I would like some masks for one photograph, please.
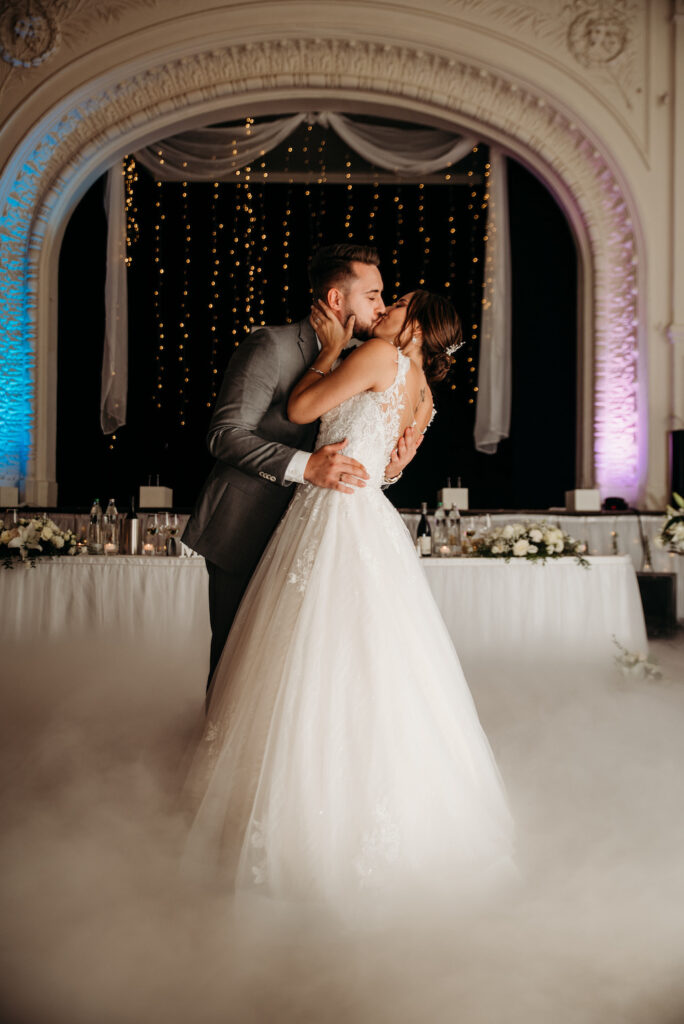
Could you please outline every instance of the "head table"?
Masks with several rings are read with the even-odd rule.
[[[613,636],[630,651],[647,652],[647,642],[635,572],[630,556],[590,556],[590,569],[582,568],[571,558],[551,560],[545,565],[482,558],[422,559],[423,568],[459,654],[468,663],[496,652],[514,658],[521,655],[565,658],[576,654],[608,660],[615,652]],[[129,648],[143,650],[149,637],[171,658],[180,650],[197,666],[197,691],[201,693],[208,665],[209,635],[207,572],[200,557],[78,556],[38,560],[35,568],[20,565],[9,571],[0,567],[0,641],[50,648],[50,643],[66,636],[113,639]]]

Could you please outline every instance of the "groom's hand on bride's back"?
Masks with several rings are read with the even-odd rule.
[[[320,487],[337,490],[346,493],[354,493],[355,487],[363,487],[369,476],[364,466],[356,460],[344,455],[342,450],[347,445],[347,439],[333,444],[324,445],[312,454],[308,460],[304,474],[305,481]]]

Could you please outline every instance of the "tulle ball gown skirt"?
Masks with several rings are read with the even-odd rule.
[[[206,723],[190,769],[185,794],[193,816],[183,862],[186,869],[223,882],[238,894],[260,895],[281,903],[314,905],[350,922],[416,906],[458,908],[513,875],[511,819],[499,773],[451,641],[425,579],[408,531],[379,488],[369,487],[350,495],[301,485],[267,549],[241,605],[212,684]]]

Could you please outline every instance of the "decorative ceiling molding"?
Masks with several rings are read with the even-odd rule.
[[[0,56],[14,67],[26,70],[44,63],[56,53],[63,41],[71,47],[85,38],[98,23],[110,24],[135,8],[156,6],[157,0],[6,0],[0,12]]]
[[[309,96],[334,90],[337,95],[376,97],[395,105],[404,99],[420,101],[442,116],[457,120],[459,116],[517,141],[536,155],[563,180],[586,228],[594,266],[594,358],[595,374],[594,441],[596,479],[603,492],[624,494],[633,501],[639,487],[637,381],[637,251],[628,201],[607,159],[585,129],[551,101],[505,76],[464,61],[402,47],[339,39],[308,38],[244,43],[158,63],[139,73],[108,82],[93,82],[89,98],[62,105],[40,121],[28,142],[12,158],[0,196],[6,235],[0,266],[0,305],[7,327],[6,355],[16,376],[34,379],[33,358],[37,340],[38,266],[50,223],[70,180],[102,161],[103,150],[115,151],[117,141],[140,138],[157,121],[167,126],[174,110],[180,119],[223,99],[233,102],[240,96],[275,98],[279,93],[303,90]],[[32,417],[0,406],[0,422],[6,419],[1,448],[14,454],[0,466],[0,480],[24,476],[27,434],[32,432]]]
[[[542,44],[565,50],[582,68],[606,70],[624,94],[634,88],[634,66],[638,40],[636,26],[641,10],[636,0],[538,0],[538,4],[517,2],[513,0],[442,0],[448,9],[483,18],[499,30],[505,29],[520,36],[532,36]]]

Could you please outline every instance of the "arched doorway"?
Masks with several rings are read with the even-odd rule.
[[[646,373],[639,361],[639,320],[638,241],[629,198],[609,162],[580,123],[547,99],[502,75],[436,54],[395,46],[340,40],[303,39],[245,43],[169,59],[159,52],[144,72],[118,70],[92,82],[88,99],[68,97],[43,118],[12,157],[2,181],[1,201],[9,230],[2,258],[0,300],[7,326],[5,371],[22,397],[7,404],[0,477],[8,483],[20,480],[28,502],[46,503],[55,497],[56,327],[55,295],[59,246],[68,214],[90,183],[120,155],[167,133],[212,119],[238,117],[248,108],[257,114],[287,109],[335,108],[391,116],[398,107],[416,121],[472,131],[507,148],[544,180],[560,203],[575,233],[580,265],[578,486],[597,485],[635,500],[641,484],[639,454],[646,444],[645,425],[640,422],[638,392]]]

